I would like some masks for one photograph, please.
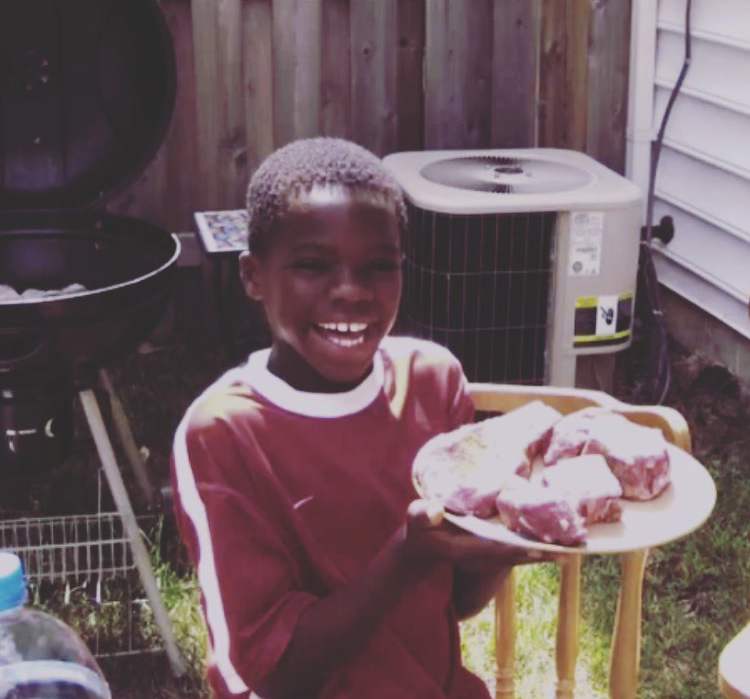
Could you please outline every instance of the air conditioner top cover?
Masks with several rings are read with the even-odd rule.
[[[382,160],[403,188],[409,201],[419,208],[443,213],[478,214],[615,208],[641,202],[641,192],[636,185],[585,154],[578,151],[546,148],[527,149],[440,150],[393,153]]]

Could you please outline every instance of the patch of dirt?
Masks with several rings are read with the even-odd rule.
[[[690,425],[694,451],[699,458],[711,455],[717,455],[748,442],[748,426],[750,422],[750,400],[737,378],[724,367],[698,354],[683,354],[674,357],[672,364],[672,385],[665,401],[683,414]]]

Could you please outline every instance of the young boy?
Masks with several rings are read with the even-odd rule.
[[[446,350],[428,341],[387,337],[396,317],[401,290],[401,236],[407,221],[401,190],[373,154],[345,140],[320,138],[294,142],[271,155],[256,172],[248,188],[249,248],[240,259],[242,281],[249,297],[262,303],[272,336],[271,348],[251,354],[246,364],[229,371],[192,404],[176,432],[173,457],[173,480],[180,531],[197,568],[211,648],[209,678],[217,696],[343,699],[488,699],[486,686],[461,666],[457,620],[481,610],[510,565],[527,560],[524,553],[450,528],[436,505],[416,499],[410,469],[417,450],[431,437],[473,419],[473,410],[459,362]]]

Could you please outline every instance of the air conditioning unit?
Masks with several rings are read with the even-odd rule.
[[[385,156],[384,163],[405,190],[410,216],[405,245],[406,266],[399,326],[403,331],[434,340],[450,348],[462,361],[469,380],[529,384],[575,385],[577,356],[616,352],[630,345],[638,264],[642,202],[640,190],[631,182],[579,151],[541,148],[404,152]]]

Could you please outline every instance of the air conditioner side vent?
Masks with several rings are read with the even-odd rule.
[[[431,339],[446,346],[460,359],[469,380],[540,385],[546,383],[546,352],[553,267],[552,254],[556,216],[555,212],[534,212],[476,215],[455,215],[428,211],[409,205],[409,230],[406,236],[404,288],[398,331]]]

